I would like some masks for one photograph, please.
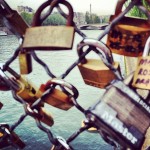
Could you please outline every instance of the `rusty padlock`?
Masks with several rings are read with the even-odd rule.
[[[137,57],[142,55],[146,41],[150,34],[150,21],[140,18],[134,17],[130,17],[124,16],[123,18],[119,20],[119,22],[112,27],[108,35],[107,44],[107,45],[111,50],[114,54],[115,53],[126,56]],[[118,0],[118,3],[116,7],[115,13],[114,15],[110,17],[110,22],[118,16],[122,11],[123,4],[127,1],[125,0]]]
[[[66,94],[66,93],[60,90],[55,88],[51,90],[51,92],[45,96],[44,97],[44,102],[57,108],[64,110],[68,110],[74,106],[73,102],[71,101],[71,97],[77,98],[78,96],[78,92],[76,88],[72,85],[63,80],[59,79],[56,78],[55,80],[55,78],[49,81],[44,85],[45,84],[42,84],[39,90],[40,91],[39,94],[41,95],[43,93],[50,88],[51,88],[52,85],[58,85],[68,89],[69,90],[71,90],[67,92],[70,92]],[[41,91],[41,94],[40,93]]]
[[[84,59],[79,65],[78,63],[78,67],[80,71],[82,76],[85,83],[89,85],[101,88],[105,88],[106,85],[114,79],[116,78],[114,73],[104,64],[102,60],[94,59]],[[96,49],[99,49],[105,56],[109,61],[116,69],[120,70],[119,63],[117,62],[113,62],[113,58],[109,49],[101,42],[94,39],[85,39],[77,46],[78,51],[77,51],[79,56],[81,56],[83,52],[83,48],[87,46],[90,46]]]
[[[106,87],[106,91],[102,97],[101,96],[101,100],[91,107],[89,109],[86,113],[86,116],[89,121],[97,128],[107,135],[108,139],[112,139],[118,143],[126,149],[128,148],[135,149],[141,149],[143,142],[145,138],[145,134],[150,124],[150,106],[135,92],[125,84],[126,83],[131,80],[131,76],[130,75],[128,80],[128,78],[124,82],[120,80],[113,80],[111,84],[110,85]]]
[[[9,125],[4,123],[1,123],[0,126],[0,148],[4,148],[12,145],[12,144],[16,146],[18,147],[16,148],[22,149],[26,146],[25,144],[15,132],[10,132]],[[6,135],[8,136],[5,136]]]
[[[69,2],[65,1],[60,1],[60,3],[57,2],[57,0],[55,0],[50,3],[49,1],[40,7],[39,8],[36,13],[33,20],[32,27],[27,29],[26,32],[23,44],[23,49],[28,50],[65,50],[72,49],[72,47],[74,39],[74,33],[73,20],[74,12],[73,14],[73,9]],[[50,8],[52,13],[52,11],[58,4],[62,4],[62,5],[66,6],[69,12],[66,26],[39,26],[43,23],[40,22],[40,17],[42,12],[46,7],[51,6]]]

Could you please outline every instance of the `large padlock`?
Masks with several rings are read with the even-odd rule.
[[[9,125],[4,123],[2,124],[1,122],[0,127],[0,148],[4,148],[12,145],[12,144],[16,146],[20,149],[22,149],[26,146],[25,144],[15,132],[10,132]]]
[[[65,50],[72,49],[74,38],[73,15],[74,17],[73,9],[69,2],[65,1],[60,1],[60,3],[57,3],[57,0],[55,0],[50,3],[49,1],[40,6],[36,13],[33,20],[32,27],[27,29],[26,32],[23,44],[23,49],[28,50]],[[56,5],[61,4],[65,6],[66,6],[69,12],[66,26],[39,26],[41,25],[40,18],[42,12],[47,6],[51,6],[50,9],[51,13],[54,8]]]
[[[86,116],[89,121],[98,129],[105,135],[107,135],[107,138],[112,139],[112,141],[114,141],[118,143],[126,149],[128,148],[135,149],[141,149],[143,142],[145,138],[145,134],[150,124],[150,106],[135,92],[127,85],[124,83],[127,83],[131,78],[131,76],[129,76],[129,80],[127,76],[127,78],[124,82],[120,80],[112,80],[114,81],[110,84],[112,85],[107,86],[106,91],[102,97],[101,96],[101,100],[91,107],[89,109],[86,113]]]
[[[13,32],[20,37],[24,37],[22,36],[24,35],[26,30],[28,27],[28,26],[21,16],[18,13],[18,12],[10,8],[10,7],[4,0],[0,0],[0,12],[7,21],[8,21],[9,25],[9,27],[7,23],[6,22],[6,26]]]
[[[104,87],[112,81],[112,80],[116,78],[115,74],[104,64],[102,60],[94,59],[84,59],[79,65],[78,63],[78,67],[80,71],[82,76],[85,83],[89,85],[101,88],[106,88]],[[84,39],[78,46],[78,55],[81,56],[83,52],[83,48],[87,46],[91,46],[102,51],[102,54],[103,52],[105,56],[113,66],[116,69],[120,70],[119,63],[117,62],[113,62],[113,59],[110,50],[104,44],[99,41],[92,39]]]
[[[137,88],[150,90],[150,68],[149,70],[150,58],[149,54],[150,48],[150,37],[149,37],[146,43],[145,48],[143,54],[143,56],[138,58],[138,61],[136,71],[135,71],[132,85]]]
[[[68,89],[69,90],[71,91],[67,91],[70,93],[64,93],[66,92],[59,90],[61,89],[55,89],[57,88],[52,89],[50,93],[45,95],[43,101],[44,99],[44,102],[48,104],[63,110],[68,110],[74,106],[73,101],[72,103],[71,97],[74,97],[76,99],[78,96],[78,92],[76,88],[72,85],[63,80],[59,79],[56,78],[55,80],[55,78],[49,81],[44,85],[45,84],[42,84],[39,90],[39,94],[41,95],[42,94],[47,90],[53,85],[58,85]]]
[[[128,17],[123,17],[117,24],[113,26],[108,35],[107,44],[108,48],[109,47],[113,53],[116,53],[122,55],[134,57],[141,56],[143,52],[146,41],[150,34],[150,24],[149,20],[141,19],[142,18]],[[115,18],[116,18],[121,11],[124,3],[127,1],[125,0],[118,0],[118,5],[117,3],[115,14],[110,18],[110,22]]]

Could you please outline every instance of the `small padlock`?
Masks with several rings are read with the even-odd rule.
[[[137,68],[135,72],[132,85],[137,88],[145,89],[150,90],[150,68],[149,70],[150,58],[149,54],[150,48],[150,37],[149,37],[146,43],[145,48],[143,54],[143,56],[141,57],[139,57],[137,65]]]
[[[42,107],[40,107],[39,112],[39,113],[41,116],[40,121],[44,123],[49,126],[51,126],[55,123],[54,122],[52,115],[48,112]]]
[[[3,0],[0,0],[0,11],[4,18],[8,21],[10,26],[9,26],[6,24],[7,27],[17,35],[20,35],[18,36],[23,37],[23,34],[24,36],[26,30],[28,27],[28,26],[21,16],[19,15],[17,11],[11,9],[9,5]]]
[[[40,7],[39,8],[35,14],[32,25],[32,27],[27,29],[26,32],[23,44],[23,49],[28,50],[65,50],[72,49],[72,47],[74,39],[74,33],[73,20],[74,12],[73,14],[73,9],[69,2],[65,1],[60,1],[60,3],[56,4],[56,0],[55,0],[50,3],[49,1]],[[40,26],[43,23],[41,22],[40,21],[40,17],[42,12],[47,6],[51,6],[50,9],[51,13],[54,8],[56,5],[61,4],[65,6],[66,6],[69,11],[69,13],[66,26],[44,26],[38,27],[36,26]]]
[[[102,96],[100,101],[91,107],[89,109],[86,114],[87,119],[92,123],[100,130],[104,133],[106,133],[107,136],[115,141],[125,148],[137,149],[141,149],[145,136],[145,134],[150,124],[150,106],[142,99],[141,99],[139,95],[126,85],[120,80],[113,80],[111,84],[112,85],[107,86],[106,91],[103,96]],[[131,76],[129,76],[130,79],[126,79],[125,83],[131,79]]]
[[[72,92],[68,92],[70,93],[70,96],[67,92],[67,94],[60,90],[55,88],[56,89],[54,89],[49,93],[51,94],[46,94],[46,96],[44,96],[44,102],[48,104],[63,110],[68,110],[74,106],[74,105],[71,99],[72,96],[76,98],[78,97],[78,92],[76,88],[72,85],[68,83],[63,80],[57,79],[53,78],[55,79],[53,79],[49,81],[44,85],[45,84],[42,84],[39,90],[40,91],[43,93],[48,89],[49,89],[52,84],[57,85],[59,85],[65,88],[67,88]],[[73,96],[72,94],[73,92]]]
[[[116,78],[115,74],[104,64],[102,60],[94,59],[85,59],[85,60],[81,62],[78,66],[78,67],[80,71],[82,76],[85,83],[86,84],[97,87],[102,88],[106,88],[104,87],[114,79]],[[78,46],[78,55],[80,56],[82,55],[84,46],[91,46],[97,49],[99,49],[104,53],[106,57],[109,61],[109,62],[113,64],[114,68],[120,70],[119,63],[117,62],[113,62],[113,59],[110,51],[104,44],[99,41],[92,39],[84,39]]]
[[[32,63],[31,54],[28,52],[23,51],[25,52],[20,51],[22,52],[20,52],[18,57],[19,57],[20,74],[28,74],[32,72]]]
[[[2,109],[3,105],[0,101],[0,111]]]
[[[21,149],[22,149],[26,146],[25,144],[19,137],[15,132],[10,132],[9,129],[9,125],[7,124],[0,124],[0,148],[4,148],[12,145],[11,144],[11,143]],[[6,135],[8,136],[5,136]]]

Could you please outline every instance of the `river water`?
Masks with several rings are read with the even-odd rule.
[[[81,125],[81,121],[86,117],[74,107],[68,111],[64,111],[53,107],[46,104],[46,109],[53,115],[55,123],[51,130],[54,136],[61,136],[66,139],[73,133],[79,129]],[[27,117],[15,130],[15,131],[21,138],[26,144],[25,150],[46,150],[50,149],[51,145],[46,134],[37,128],[35,121],[31,117]],[[41,52],[37,52],[38,56],[47,63],[53,73],[57,76],[59,76],[78,58],[76,50],[77,43],[78,43],[83,39],[78,35],[76,34],[74,43],[73,50],[67,51],[48,52],[48,51]],[[81,105],[85,108],[87,108],[96,102],[101,96],[105,90],[99,89],[91,86],[85,85],[80,73],[77,67],[64,79],[74,85],[78,90],[80,94],[78,100]],[[0,100],[4,105],[3,109],[0,112],[0,122],[4,122],[11,125],[18,120],[19,117],[24,113],[23,106],[16,101],[12,97],[11,92],[0,92]],[[76,138],[71,144],[75,150],[109,150],[114,149],[108,145],[103,141],[98,133],[90,133],[86,131]],[[7,36],[0,36],[0,63],[4,63],[7,59],[11,57],[12,54],[18,45],[18,41],[16,37],[12,35]],[[44,69],[38,64],[33,60],[33,71],[29,76],[28,74],[28,79],[32,81],[37,87],[41,84],[46,82],[49,78]],[[88,31],[83,31],[89,36],[87,37],[95,38],[103,31],[94,30],[90,30]],[[17,58],[11,65],[12,68],[18,72],[20,71]],[[95,54],[91,54],[88,56],[97,57]],[[123,60],[116,56],[119,62]],[[6,150],[11,150],[14,148],[6,148]],[[106,40],[106,36],[103,40],[105,42]]]

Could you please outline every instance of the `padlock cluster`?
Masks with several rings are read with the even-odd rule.
[[[14,131],[24,120],[28,116],[32,117],[36,122],[38,128],[47,134],[49,140],[52,144],[51,150],[74,150],[70,143],[83,132],[89,130],[93,130],[101,135],[104,140],[115,148],[124,149],[145,150],[150,148],[149,126],[150,124],[150,106],[148,102],[150,86],[149,69],[150,59],[148,55],[150,47],[150,25],[149,20],[144,20],[136,18],[126,17],[124,16],[135,5],[150,18],[150,13],[147,7],[145,7],[145,1],[132,0],[124,11],[121,10],[126,0],[118,0],[115,13],[110,19],[110,23],[99,37],[94,39],[89,38],[80,30],[77,27],[73,20],[73,9],[70,3],[65,0],[49,0],[43,3],[37,10],[34,16],[31,27],[28,26],[15,10],[12,10],[4,0],[0,0],[0,14],[3,18],[5,24],[20,40],[20,44],[10,59],[0,66],[0,91],[12,91],[12,98],[22,104],[24,111],[18,120],[11,126],[6,123],[0,123],[0,149],[11,146],[17,149],[23,149],[26,145]],[[45,103],[62,110],[68,110],[75,106],[86,118],[83,122],[83,126],[77,131],[70,135],[68,139],[64,139],[62,135],[55,137],[49,127],[53,126],[55,118],[45,109]],[[83,39],[77,46],[77,51],[78,59],[61,75],[57,77],[53,74],[46,63],[37,56],[36,51],[39,50],[43,51],[64,50],[71,50],[74,42],[74,35],[76,31]],[[101,89],[105,89],[105,92],[97,103],[95,103],[88,109],[83,108],[78,102],[79,93],[77,88],[73,85],[65,80],[66,76],[72,71],[74,67],[78,67],[85,84],[96,87]],[[135,57],[139,57],[137,69],[124,79],[122,76],[119,63],[114,61],[112,53],[116,53],[120,55]],[[25,76],[32,72],[32,59],[42,66],[51,79],[37,88],[33,84],[27,80]],[[67,20],[66,26],[42,26],[42,22],[51,14],[54,8]],[[16,58],[19,58],[20,73],[16,72],[10,65]],[[100,59],[87,59],[86,57],[91,52],[96,53]],[[108,35],[106,45],[100,40],[106,35]],[[68,15],[63,10],[61,5],[65,6],[68,10]],[[0,110],[4,107],[0,101]],[[43,14],[44,9],[48,11]]]

